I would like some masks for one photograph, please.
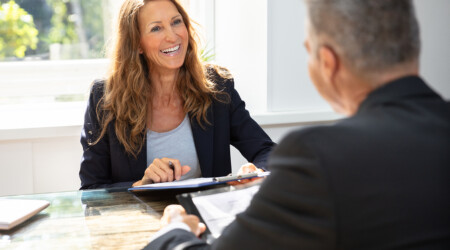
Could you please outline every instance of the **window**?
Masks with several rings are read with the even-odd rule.
[[[0,83],[0,105],[11,105],[31,103],[35,104],[84,101],[86,97],[86,92],[93,76],[104,72],[104,46],[108,33],[106,28],[111,18],[107,0],[98,1],[82,0],[0,0],[0,72],[2,76]]]
[[[104,28],[104,20],[108,18],[108,14],[103,6],[107,5],[107,1],[73,0],[0,0],[1,4],[0,11],[0,25],[1,29],[0,50],[0,59],[3,61],[13,61],[46,60],[102,58],[103,58],[103,48],[105,39]]]

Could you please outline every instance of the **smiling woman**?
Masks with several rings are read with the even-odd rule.
[[[250,116],[234,87],[234,82],[227,70],[217,66],[204,64],[200,59],[196,39],[196,32],[187,13],[176,0],[124,0],[118,18],[116,40],[111,52],[111,67],[108,77],[104,80],[96,81],[92,87],[84,123],[81,140],[84,151],[80,171],[82,188],[125,187],[157,182],[166,182],[189,178],[219,176],[231,173],[230,145],[235,146],[251,164],[243,165],[243,173],[265,168],[268,155],[274,144],[268,136]]]

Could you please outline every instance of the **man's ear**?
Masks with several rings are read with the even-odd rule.
[[[320,70],[323,77],[326,81],[330,83],[334,83],[335,81],[336,76],[338,72],[340,64],[339,63],[339,58],[335,51],[330,47],[328,46],[321,46],[319,49],[319,54]]]

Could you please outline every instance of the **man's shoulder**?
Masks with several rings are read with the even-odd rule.
[[[359,127],[361,127],[360,122],[361,119],[357,118],[356,119],[352,117],[353,118],[345,118],[329,124],[312,126],[299,128],[289,133],[285,138],[286,139],[290,138],[306,140],[316,140],[320,138],[328,138],[334,134],[346,134],[350,133]]]
[[[354,145],[358,144],[362,139],[362,135],[366,134],[371,129],[364,125],[367,123],[366,118],[358,117],[354,117],[350,118],[346,118],[329,124],[312,126],[310,127],[303,127],[286,134],[277,147],[281,150],[295,150],[292,148],[301,148],[308,151],[314,152],[314,154],[325,151],[336,151],[332,149],[336,149],[338,151],[342,150],[343,145],[349,144]]]

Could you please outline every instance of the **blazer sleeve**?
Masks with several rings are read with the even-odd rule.
[[[153,246],[159,246],[151,249],[170,249],[167,247],[174,247],[184,242],[195,245],[188,249],[201,249],[210,247],[214,249],[334,249],[336,242],[336,226],[333,203],[331,199],[324,171],[320,167],[318,159],[310,149],[300,142],[298,135],[294,133],[285,138],[274,151],[269,162],[269,169],[272,173],[263,183],[259,191],[252,200],[250,205],[245,212],[238,214],[235,221],[225,228],[220,237],[209,247],[205,242],[200,243],[192,233],[187,232],[183,233],[171,231],[152,242]]]
[[[202,249],[211,249],[211,246],[204,241],[199,239],[192,233],[182,229],[174,229],[162,235],[153,241],[148,244],[144,249],[147,250],[156,250],[154,249],[163,250],[172,250],[193,249],[197,250]]]
[[[216,75],[216,79],[220,79],[218,81],[219,86],[223,88],[230,98],[229,108],[230,116],[230,144],[240,151],[241,154],[246,158],[248,162],[251,162],[258,167],[266,170],[268,157],[273,147],[276,145],[258,124],[251,117],[249,112],[245,107],[245,102],[240,97],[234,86],[234,79],[232,78],[226,79],[222,78],[218,75]]]
[[[128,187],[133,184],[130,182],[123,182],[113,183],[111,176],[111,156],[108,132],[95,144],[94,144],[100,133],[100,125],[97,114],[97,110],[96,108],[102,97],[104,92],[104,81],[95,81],[91,89],[84,119],[84,124],[82,128],[80,141],[83,149],[83,153],[81,161],[79,175],[81,182],[81,189],[105,188],[116,187]]]

